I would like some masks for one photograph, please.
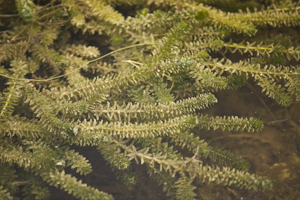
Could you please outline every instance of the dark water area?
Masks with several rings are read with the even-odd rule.
[[[300,146],[300,110],[299,101],[287,108],[281,106],[261,92],[260,88],[254,85],[252,81],[247,83],[242,87],[236,90],[226,90],[216,94],[219,102],[204,112],[210,115],[219,116],[255,117],[261,119],[265,125],[261,131],[254,132],[232,131],[207,131],[202,134],[202,139],[210,143],[211,145],[221,147],[234,153],[249,161],[251,165],[250,173],[268,177],[273,181],[273,189],[265,192],[258,192],[243,190],[233,187],[216,186],[219,188],[217,191],[215,186],[207,186],[206,197],[201,198],[203,199],[245,200],[246,199],[253,200],[276,199],[300,199],[300,158],[299,154]],[[270,127],[265,123],[275,120],[287,118],[291,114],[291,119]]]
[[[207,184],[194,181],[196,187],[195,191],[198,195],[195,199],[214,200],[241,200],[290,199],[300,199],[300,159],[299,155],[300,145],[300,103],[295,103],[287,108],[282,107],[262,93],[259,87],[255,86],[252,81],[240,88],[235,90],[227,90],[215,93],[218,102],[210,108],[201,111],[202,113],[214,116],[224,116],[255,117],[260,119],[266,124],[267,122],[279,119],[283,119],[291,115],[291,119],[276,125],[270,126],[266,126],[260,131],[254,132],[232,131],[204,131],[200,130],[200,138],[214,146],[220,147],[246,159],[251,163],[250,173],[268,177],[273,181],[273,189],[265,192],[258,192],[241,189],[231,186],[216,185],[212,183]],[[88,159],[92,165],[93,172],[85,176],[78,175],[70,169],[65,172],[70,173],[89,185],[114,196],[115,200],[144,200],[153,199],[166,200],[170,199],[162,190],[163,186],[159,186],[155,181],[149,178],[145,165],[138,165],[133,161],[132,169],[138,176],[138,180],[136,184],[132,186],[125,185],[116,179],[115,175],[95,147],[73,147]],[[72,196],[55,188],[51,188],[51,200],[62,200],[66,199],[70,200],[77,199]]]
[[[158,184],[147,175],[146,165],[137,165],[133,161],[132,169],[138,177],[137,183],[133,186],[128,186],[119,181],[116,177],[114,173],[96,148],[92,147],[75,147],[74,149],[79,152],[89,160],[92,165],[92,172],[85,176],[76,174],[76,172],[70,169],[66,170],[66,173],[69,173],[76,177],[84,183],[99,190],[107,193],[113,195],[115,200],[125,200],[138,199],[142,200],[155,199],[170,199],[166,198],[166,194],[162,190],[162,186],[158,186]],[[75,200],[76,198],[56,188],[52,187],[51,190],[51,199],[56,200]]]
[[[166,194],[162,190],[162,186],[160,186],[153,180],[148,176],[146,166],[144,165],[136,165],[135,160],[132,165],[132,168],[138,177],[137,183],[133,186],[128,186],[119,181],[116,177],[114,173],[99,152],[95,147],[77,147],[73,146],[73,150],[74,149],[79,152],[89,160],[92,165],[92,172],[85,176],[76,174],[75,170],[67,169],[66,172],[76,177],[84,183],[99,190],[107,193],[113,195],[115,200],[122,200],[141,199],[139,200],[156,199],[167,200]],[[51,200],[73,200],[78,199],[70,195],[54,187],[51,187]]]

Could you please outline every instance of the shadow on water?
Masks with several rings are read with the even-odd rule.
[[[265,123],[273,120],[286,118],[290,113],[292,118],[275,126],[265,126],[262,131],[254,132],[230,131],[201,131],[200,138],[215,146],[221,147],[245,158],[251,163],[250,173],[255,173],[261,176],[266,176],[273,180],[273,190],[264,192],[257,192],[219,185],[194,182],[197,187],[195,191],[198,194],[197,199],[213,200],[214,199],[230,200],[291,199],[297,199],[300,195],[300,159],[299,155],[300,141],[300,115],[298,111],[300,106],[296,103],[288,108],[283,108],[261,93],[260,89],[254,86],[250,87],[246,85],[236,90],[227,90],[216,93],[219,102],[210,108],[203,111],[206,114],[218,116],[258,117]],[[138,177],[138,182],[132,186],[127,186],[118,181],[106,162],[95,148],[89,147],[73,147],[86,157],[92,164],[93,172],[86,176],[79,176],[70,169],[66,172],[72,174],[85,183],[98,189],[113,195],[116,200],[133,200],[137,199],[142,200],[154,199],[165,200],[169,199],[162,190],[162,186],[158,186],[156,182],[149,178],[145,166],[139,166],[134,163],[132,167]],[[55,200],[66,199],[72,200],[76,198],[55,188],[51,188],[51,199]]]

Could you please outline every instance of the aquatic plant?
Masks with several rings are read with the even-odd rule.
[[[0,115],[0,169],[0,196],[10,200],[18,193],[20,184],[24,185],[23,191],[27,199],[45,199],[49,194],[47,185],[55,186],[81,199],[114,199],[111,195],[89,186],[69,174],[65,174],[65,168],[70,167],[80,174],[86,175],[91,172],[91,164],[81,155],[70,148],[71,145],[96,146],[120,180],[127,184],[135,184],[136,177],[131,169],[132,160],[139,164],[147,165],[150,176],[163,186],[168,194],[178,199],[193,199],[195,195],[192,181],[197,178],[207,183],[211,182],[253,190],[266,190],[271,188],[272,184],[268,178],[248,173],[249,163],[227,151],[212,146],[198,137],[202,130],[214,129],[248,131],[257,131],[263,129],[263,122],[252,117],[242,118],[235,116],[210,116],[201,114],[201,110],[213,105],[217,100],[212,92],[241,86],[250,76],[268,96],[283,106],[287,106],[300,98],[299,66],[283,66],[286,59],[299,59],[299,46],[291,46],[291,41],[282,35],[267,40],[255,37],[255,42],[244,42],[236,43],[234,35],[246,39],[255,35],[261,27],[291,27],[299,24],[298,4],[294,4],[288,1],[280,1],[265,8],[261,4],[246,2],[237,4],[226,11],[233,1],[152,1],[51,0],[47,1],[16,0],[14,5],[9,1],[1,2],[1,50],[0,61],[2,65],[0,71],[1,79],[6,85],[1,85],[2,95],[0,101],[1,110]],[[250,55],[254,58],[234,62],[224,56],[220,58],[213,56],[217,53],[222,54],[227,51]],[[173,149],[173,145],[190,150],[195,155],[188,157]],[[207,166],[200,158],[210,158],[220,166]],[[101,56],[99,48],[106,52],[108,48],[111,52]],[[122,11],[120,5],[131,10]],[[280,45],[274,41],[283,41]]]

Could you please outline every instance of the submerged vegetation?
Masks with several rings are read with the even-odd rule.
[[[300,99],[300,66],[285,66],[287,60],[300,60],[299,46],[290,37],[278,34],[270,38],[256,37],[262,28],[291,27],[300,24],[299,4],[288,1],[237,1],[232,0],[218,1],[171,1],[131,0],[127,1],[73,0],[16,0],[14,4],[9,1],[1,1],[1,12],[0,77],[1,81],[0,114],[0,197],[13,200],[18,195],[21,184],[25,199],[46,199],[49,195],[48,186],[54,186],[68,192],[80,199],[113,199],[113,196],[83,183],[75,177],[64,172],[68,166],[83,176],[91,172],[91,165],[85,157],[71,149],[70,145],[95,146],[119,179],[126,184],[135,185],[137,178],[131,167],[133,162],[147,166],[150,177],[163,186],[168,195],[176,199],[193,199],[197,195],[193,181],[197,180],[259,191],[269,190],[273,186],[270,179],[247,172],[250,166],[248,161],[225,150],[214,147],[198,137],[202,130],[232,130],[252,132],[263,129],[263,121],[252,117],[242,118],[235,116],[209,116],[200,112],[218,102],[213,92],[240,87],[249,79],[261,87],[261,91],[282,106],[288,106]],[[252,57],[235,61],[226,57],[226,52],[237,53]],[[174,146],[187,149],[194,155],[189,157],[174,149]],[[205,164],[202,158],[209,158],[217,164],[213,166]]]

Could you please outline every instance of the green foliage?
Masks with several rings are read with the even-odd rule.
[[[176,196],[179,198],[177,199],[193,199],[196,195],[193,191],[196,187],[191,184],[190,179],[184,176],[180,178],[179,179],[177,183],[176,181],[177,185],[177,189],[178,188]]]
[[[30,0],[17,0],[16,3],[17,1],[18,12],[20,16],[20,17],[24,19],[24,21],[29,22],[30,22],[34,19],[35,11],[35,4]]]
[[[254,132],[263,129],[263,122],[250,116],[246,119],[235,116],[210,116],[202,114],[201,110],[210,107],[218,101],[212,92],[240,87],[250,76],[268,96],[281,105],[287,106],[300,99],[300,66],[285,66],[285,60],[299,60],[299,46],[289,46],[268,41],[242,42],[232,42],[233,34],[254,36],[262,26],[278,27],[299,25],[298,4],[283,3],[265,8],[256,3],[240,3],[231,8],[232,12],[226,12],[227,1],[206,1],[202,4],[192,1],[177,2],[169,1],[148,1],[48,0],[36,5],[31,0],[16,0],[16,5],[7,5],[9,13],[1,13],[3,27],[1,32],[0,55],[0,74],[6,84],[1,85],[0,108],[0,197],[6,199],[12,199],[19,191],[19,183],[25,184],[23,192],[27,199],[43,199],[49,196],[47,185],[59,188],[81,199],[114,199],[111,195],[86,185],[64,171],[67,166],[82,175],[90,174],[92,167],[84,157],[70,148],[70,145],[95,146],[121,181],[126,184],[135,185],[137,178],[131,167],[133,160],[138,164],[146,164],[150,176],[163,186],[168,195],[178,199],[194,199],[195,195],[194,179],[198,179],[206,183],[214,182],[228,186],[232,185],[257,191],[270,189],[272,184],[269,178],[248,174],[249,163],[243,159],[222,148],[213,147],[198,137],[202,130],[229,130]],[[222,51],[249,55],[254,57],[236,62],[225,57],[216,59],[216,54]],[[115,4],[145,9],[136,10],[136,16],[126,17],[114,8]],[[181,151],[174,150],[174,146],[187,149],[195,155],[187,158]],[[200,158],[210,158],[217,166],[206,166]],[[109,50],[113,51],[99,57],[102,52]],[[280,41],[280,35],[275,41]]]

